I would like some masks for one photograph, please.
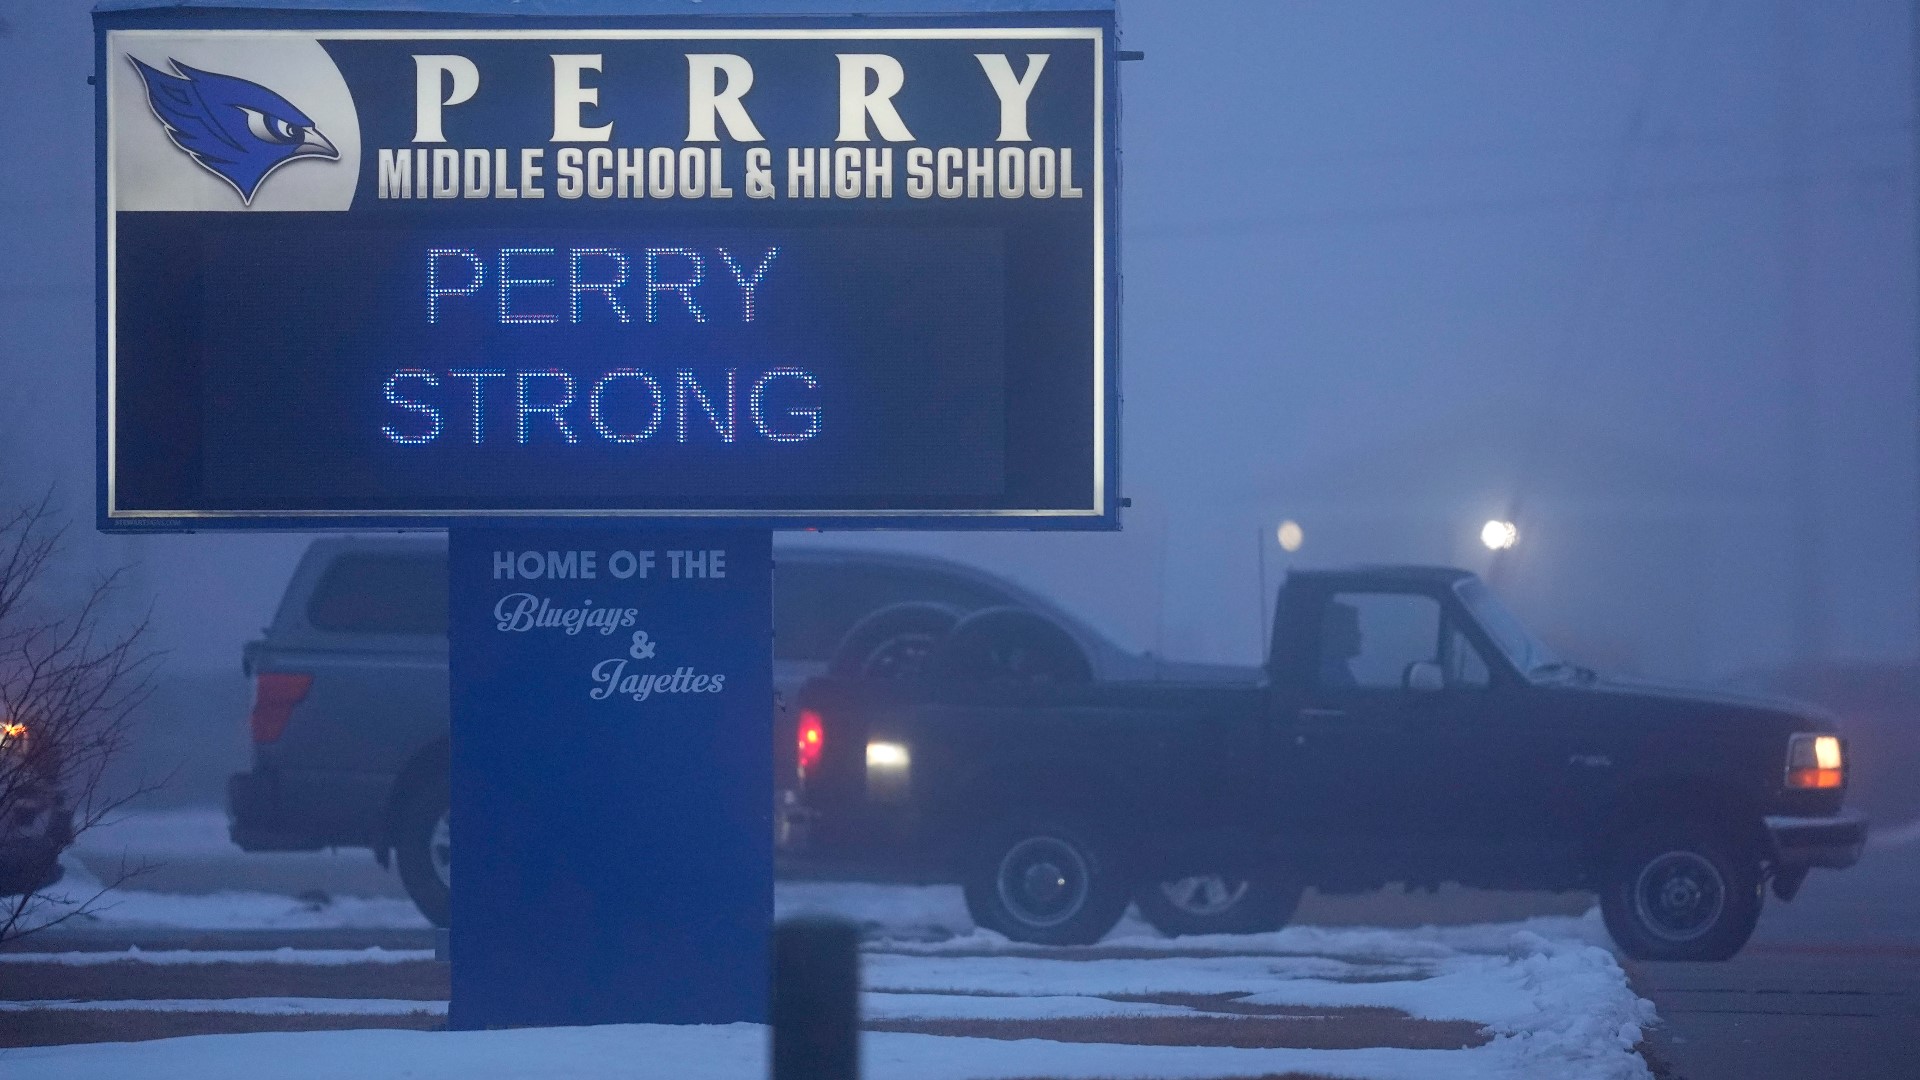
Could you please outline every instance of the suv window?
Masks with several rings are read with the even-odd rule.
[[[939,571],[873,565],[852,561],[810,562],[795,560],[776,562],[774,587],[775,657],[781,660],[826,662],[850,627],[866,615],[881,608],[908,601],[942,603],[963,613],[1013,602],[1007,596]]]
[[[448,628],[448,599],[447,562],[443,555],[351,553],[338,556],[324,572],[307,606],[307,620],[314,628],[331,632],[430,635],[446,635]]]

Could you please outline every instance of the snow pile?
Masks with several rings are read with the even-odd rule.
[[[1488,1049],[1510,1055],[1521,1072],[1570,1074],[1574,1070],[1595,1077],[1639,1078],[1647,1075],[1646,1066],[1633,1050],[1657,1019],[1653,1003],[1634,995],[1612,953],[1597,946],[1550,940],[1525,931],[1514,934],[1505,975],[1531,999],[1529,1010],[1488,1026],[1502,1034]]]
[[[1303,1001],[1273,1001],[1278,1004],[1374,1005],[1374,1000],[1343,1001],[1330,998],[1379,993],[1376,987],[1403,984],[1341,981],[1361,978],[1425,976],[1425,970],[1395,964],[1387,972],[1324,957],[1184,956],[1147,959],[1073,959],[1069,950],[1058,950],[1059,958],[1018,955],[954,957],[876,953],[864,957],[863,979],[869,989],[903,993],[934,991],[965,994],[1030,995],[1112,995],[1250,993],[1283,986],[1296,988]]]
[[[107,889],[79,860],[63,856],[64,877],[33,900],[23,915],[22,928],[32,929],[65,919],[68,926],[109,925],[126,927],[205,930],[306,929],[425,929],[429,924],[409,900],[340,896],[296,897],[265,892],[168,893],[122,888]]]
[[[363,949],[297,949],[290,947],[259,950],[193,950],[187,949],[145,950],[133,945],[124,951],[0,952],[0,963],[59,964],[77,966],[94,966],[124,962],[160,965],[193,965],[226,963],[337,966],[404,963],[432,961],[435,957],[433,950],[392,950],[375,947]]]

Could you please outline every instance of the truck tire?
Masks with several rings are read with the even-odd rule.
[[[1083,945],[1096,943],[1118,923],[1129,901],[1129,886],[1110,850],[1090,828],[1060,819],[1038,819],[998,831],[996,841],[982,846],[965,876],[964,892],[968,910],[977,925],[1022,942],[1047,945]]]
[[[1705,824],[1685,822],[1646,827],[1625,838],[1603,879],[1600,894],[1602,917],[1614,942],[1631,958],[1655,961],[1724,961],[1737,954],[1753,933],[1763,905],[1763,878],[1758,855]]]
[[[406,891],[424,916],[436,927],[448,927],[450,919],[450,868],[449,785],[445,774],[436,774],[420,781],[402,797],[396,809],[394,824],[395,856],[399,874]]]
[[[1135,888],[1134,900],[1142,916],[1161,933],[1171,937],[1188,935],[1261,933],[1280,930],[1291,920],[1304,892],[1304,885],[1272,876],[1201,875],[1164,882],[1145,882]]]
[[[941,680],[1033,685],[1070,685],[1087,683],[1092,677],[1092,668],[1083,649],[1063,628],[1037,613],[1021,608],[1003,607],[976,611],[960,621],[928,662],[928,674]]]
[[[894,679],[915,677],[923,672],[928,659],[959,622],[959,614],[948,606],[933,603],[907,602],[878,609],[857,621],[841,640],[828,664],[829,675],[840,678]]]

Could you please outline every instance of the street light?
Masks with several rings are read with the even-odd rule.
[[[1517,528],[1513,522],[1495,519],[1487,521],[1481,530],[1480,537],[1483,544],[1490,550],[1497,551],[1509,549],[1515,546],[1518,536]]]

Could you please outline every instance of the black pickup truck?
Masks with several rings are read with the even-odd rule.
[[[1610,934],[1627,954],[1646,959],[1725,959],[1740,950],[1755,927],[1766,891],[1790,901],[1812,868],[1852,866],[1865,843],[1865,820],[1843,812],[1846,749],[1830,719],[1802,707],[1613,682],[1553,655],[1471,573],[1447,568],[1379,567],[1290,573],[1278,596],[1269,663],[1237,681],[1103,680],[1072,654],[1072,642],[1027,612],[975,613],[946,641],[936,611],[901,612],[893,624],[914,627],[913,663],[810,682],[799,695],[801,787],[810,853],[821,858],[913,869],[922,879],[960,882],[976,922],[1022,941],[1068,945],[1099,940],[1133,902],[1164,933],[1251,932],[1284,925],[1306,886],[1337,893],[1451,882],[1492,889],[1597,891]],[[885,642],[868,642],[877,656],[901,654]]]

